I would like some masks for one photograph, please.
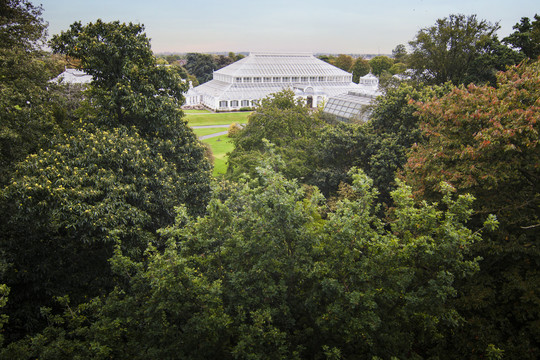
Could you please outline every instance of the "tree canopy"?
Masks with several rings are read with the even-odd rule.
[[[253,175],[260,161],[265,155],[268,149],[263,140],[267,140],[276,147],[276,152],[280,154],[285,164],[282,170],[288,177],[295,178],[305,176],[309,170],[311,141],[317,129],[324,124],[317,114],[312,114],[302,101],[296,99],[292,90],[284,90],[261,100],[260,104],[250,116],[247,125],[233,137],[235,148],[229,156],[228,176],[232,179],[238,179],[240,175],[245,173]]]
[[[476,72],[480,67],[475,65],[476,60],[490,50],[490,45],[497,39],[495,34],[499,27],[498,23],[492,24],[484,20],[478,20],[476,15],[465,16],[452,14],[448,17],[437,20],[435,25],[420,30],[413,41],[408,42],[412,49],[409,59],[409,65],[415,72],[416,79],[432,84],[440,84],[450,81],[456,84],[467,84],[471,82],[486,82],[492,80],[491,76],[498,70],[505,70],[491,63],[484,63],[491,71],[486,74],[488,78],[478,76]],[[494,55],[499,56],[509,55],[499,49]]]
[[[368,74],[371,70],[370,63],[366,60],[361,57],[358,57],[354,62],[352,66],[351,71],[353,74],[353,82],[357,83],[359,82],[359,78]]]
[[[462,225],[468,219],[472,196],[454,197],[445,189],[446,212],[431,205],[415,206],[409,189],[403,185],[393,194],[397,208],[391,213],[392,225],[387,231],[376,215],[376,191],[367,177],[360,172],[352,173],[357,200],[340,202],[335,212],[324,221],[320,215],[324,200],[317,192],[311,193],[272,170],[271,159],[260,167],[258,181],[241,183],[234,191],[224,185],[211,202],[208,214],[196,220],[186,216],[185,210],[180,209],[175,225],[163,230],[163,235],[169,237],[169,245],[163,254],[151,248],[146,263],[134,262],[117,251],[111,263],[125,285],[106,296],[73,309],[67,308],[64,316],[49,316],[50,326],[41,334],[12,345],[4,351],[5,356],[16,353],[37,357],[82,354],[86,357],[162,358],[179,354],[188,359],[217,358],[303,359],[330,356],[392,357],[429,356],[438,343],[440,334],[447,329],[456,329],[459,317],[449,304],[455,295],[454,282],[478,269],[475,261],[466,260],[464,256],[471,243],[479,240],[479,236]]]
[[[354,62],[354,59],[349,55],[344,54],[340,54],[333,62],[332,64],[337,67],[345,71],[350,72]]]
[[[59,131],[48,139],[48,146],[37,150],[17,166],[5,188],[0,191],[0,208],[5,217],[0,225],[3,235],[0,241],[0,252],[6,264],[4,280],[9,287],[12,300],[4,307],[9,315],[9,342],[40,330],[44,323],[39,308],[51,305],[54,297],[68,295],[77,304],[91,297],[109,292],[115,284],[108,262],[116,244],[130,257],[140,260],[149,242],[159,244],[157,230],[173,222],[174,205],[184,204],[191,214],[202,214],[210,194],[210,165],[204,156],[204,149],[184,121],[179,107],[183,100],[182,92],[187,87],[175,70],[158,66],[140,25],[97,22],[83,26],[77,22],[67,31],[52,38],[53,50],[78,58],[83,69],[94,77],[85,95],[86,103],[78,121],[67,133]]]
[[[534,20],[532,21],[527,17],[523,17],[520,22],[513,26],[514,32],[507,37],[503,39],[504,42],[511,45],[512,47],[517,48],[526,56],[535,61],[540,55],[540,16],[536,14],[534,16]]]
[[[121,125],[128,127],[134,126],[139,134],[150,143],[153,150],[175,165],[186,190],[183,201],[193,211],[203,211],[209,191],[209,164],[204,155],[204,150],[191,129],[186,126],[180,106],[184,101],[183,93],[187,88],[187,84],[174,69],[156,65],[156,60],[151,51],[149,40],[143,32],[143,26],[135,24],[122,24],[118,22],[105,23],[99,20],[84,26],[79,22],[73,24],[70,29],[54,37],[51,42],[54,51],[80,59],[82,69],[93,76],[90,91],[93,100],[98,103],[87,120],[108,128],[115,128]]]
[[[373,58],[369,61],[370,68],[371,67],[372,74],[379,76],[384,72],[389,70],[395,62],[390,58],[386,56],[377,56]]]
[[[497,27],[472,16],[452,15],[419,32],[409,55],[403,45],[396,47],[393,58],[379,57],[372,60],[383,79],[411,64],[416,73],[415,79],[388,84],[369,109],[370,121],[348,124],[308,107],[289,89],[262,99],[244,127],[230,135],[236,147],[230,155],[228,174],[222,180],[211,179],[204,150],[180,111],[189,76],[185,69],[154,57],[142,25],[97,21],[84,25],[78,22],[51,40],[52,55],[40,50],[46,27],[39,8],[24,0],[0,2],[0,242],[0,359],[456,359],[537,359],[540,310],[539,277],[540,202],[539,185],[540,62],[532,58],[539,20],[524,18],[502,42],[493,34]],[[94,77],[86,90],[68,98],[67,88],[47,82],[64,67],[59,54]],[[201,78],[241,57],[231,52],[226,55],[190,54],[191,64]],[[356,80],[370,66],[360,57],[351,69]]]
[[[52,101],[53,95],[47,90],[55,87],[47,81],[55,75],[51,60],[39,49],[45,39],[45,33],[46,25],[41,17],[42,8],[33,6],[29,1],[1,1],[0,6],[0,110],[0,168],[0,187],[7,183],[16,163],[40,148],[46,146],[49,139],[58,129],[62,125],[60,120],[55,117],[56,104]]]

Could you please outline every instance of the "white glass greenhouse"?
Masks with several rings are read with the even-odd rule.
[[[371,73],[359,79],[359,86],[357,90],[353,90],[346,93],[330,97],[324,107],[324,112],[335,116],[339,120],[347,122],[365,121],[369,118],[370,112],[370,106],[375,98],[382,94],[379,90],[379,79]]]
[[[308,106],[314,107],[325,102],[328,98],[351,91],[361,91],[362,86],[352,82],[352,74],[342,70],[315,57],[311,54],[301,53],[290,53],[284,54],[256,52],[232,64],[214,72],[212,80],[189,90],[186,96],[186,106],[202,105],[213,110],[225,111],[255,106],[259,100],[287,88],[292,89],[297,98],[303,98]]]
[[[87,74],[83,71],[75,69],[65,69],[65,71],[50,81],[54,82],[71,85],[76,84],[89,84],[92,80],[92,76]]]

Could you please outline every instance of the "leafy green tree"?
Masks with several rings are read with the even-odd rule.
[[[354,59],[349,55],[343,54],[341,54],[334,60],[333,65],[345,71],[350,72],[354,62]]]
[[[522,54],[501,43],[498,38],[495,36],[491,38],[487,38],[483,44],[483,52],[472,61],[469,73],[464,78],[463,83],[489,84],[492,86],[496,86],[497,78],[496,76],[498,71],[506,71],[508,67],[515,65],[521,62],[524,58]]]
[[[314,152],[312,169],[313,169],[306,181],[308,184],[317,186],[324,195],[328,197],[334,195],[338,192],[340,184],[345,183],[350,183],[351,179],[348,174],[352,167],[357,167],[362,169],[367,172],[369,155],[371,152],[371,147],[374,142],[374,138],[372,133],[367,126],[359,124],[347,124],[339,121],[338,123],[321,128],[313,142]]]
[[[317,57],[319,58],[319,59],[333,65],[336,59],[336,56],[332,55],[321,55]]]
[[[166,60],[168,64],[172,65],[182,59],[182,55],[177,54],[159,55],[158,53],[157,57],[158,59],[161,58]]]
[[[222,68],[231,64],[235,61],[234,58],[233,58],[226,56],[221,55],[217,55],[215,58],[216,68],[215,70]]]
[[[539,352],[537,337],[540,331],[536,320],[540,315],[538,284],[540,280],[538,272],[540,216],[539,210],[540,198],[538,187],[540,182],[538,140],[540,113],[538,101],[540,94],[540,63],[536,62],[530,65],[523,64],[498,75],[497,87],[471,85],[466,88],[457,88],[442,98],[422,104],[419,112],[423,121],[421,125],[428,141],[413,148],[408,161],[405,174],[407,181],[412,184],[422,199],[437,199],[436,190],[441,179],[451,183],[459,193],[471,193],[476,197],[475,214],[470,225],[477,226],[489,213],[496,214],[500,222],[499,231],[489,234],[489,240],[474,247],[475,254],[483,258],[480,274],[462,285],[460,306],[468,321],[468,328],[450,345],[466,358],[481,353],[491,344],[503,350],[506,357],[514,359],[532,359],[537,357]]]
[[[2,26],[0,26],[0,43],[2,48],[7,49],[14,47],[21,47],[26,50],[37,50],[44,41],[44,33],[47,27],[42,18],[41,19],[42,9],[40,6],[34,6],[31,2],[24,0],[8,0],[0,2],[0,21]]]
[[[236,54],[233,52],[229,52],[228,57],[234,62],[243,59],[245,56],[241,54]]]
[[[2,309],[6,304],[8,300],[9,290],[9,288],[4,284],[0,284],[0,309]],[[4,341],[3,330],[4,325],[8,320],[8,316],[2,313],[0,313],[0,349],[1,349]]]
[[[323,125],[317,114],[312,115],[309,110],[302,101],[295,99],[294,93],[290,90],[283,90],[262,100],[254,113],[250,115],[247,125],[233,137],[235,148],[229,156],[228,176],[232,179],[237,179],[245,173],[255,175],[257,167],[267,150],[263,139],[267,140],[273,144],[285,163],[283,170],[286,175],[292,178],[300,178],[310,171],[308,166],[311,153],[312,139],[315,135],[315,131]]]
[[[324,220],[320,215],[325,201],[316,190],[310,191],[273,170],[280,159],[271,154],[258,171],[258,178],[231,186],[224,183],[218,188],[205,216],[195,219],[189,216],[185,208],[179,208],[175,224],[161,231],[169,240],[163,254],[150,247],[147,262],[135,262],[117,250],[111,261],[112,267],[118,277],[118,287],[107,295],[73,308],[63,299],[66,310],[64,316],[54,316],[50,310],[44,309],[50,324],[42,333],[10,345],[2,353],[3,357],[36,358],[167,358],[179,356],[190,359],[219,358],[300,359],[339,355],[343,357],[417,358],[437,355],[442,332],[449,330],[459,331],[459,315],[450,303],[456,293],[453,283],[476,270],[476,261],[465,259],[469,246],[481,238],[464,226],[470,215],[471,196],[452,196],[450,187],[445,187],[443,201],[446,211],[438,210],[436,205],[415,205],[409,189],[401,184],[394,195],[396,207],[389,215],[390,223],[388,230],[377,217],[376,191],[367,177],[361,172],[352,172],[355,200],[339,201],[335,211]]]
[[[55,118],[55,101],[51,101],[51,93],[47,90],[55,87],[47,82],[53,75],[50,58],[40,48],[44,41],[46,25],[41,17],[42,8],[33,6],[29,1],[1,1],[0,6],[0,162],[0,186],[7,183],[16,163],[47,144],[50,138],[60,127],[59,120]]]
[[[218,69],[217,65],[213,56],[209,54],[192,53],[188,53],[186,57],[187,62],[185,67],[189,73],[195,76],[200,84],[204,83],[213,79],[213,71]]]
[[[351,71],[353,74],[353,82],[357,83],[359,82],[359,78],[368,74],[371,70],[371,68],[368,61],[367,60],[362,58],[363,57],[358,57],[354,62],[353,67],[352,65]]]
[[[388,71],[393,75],[400,74],[404,73],[407,69],[407,68],[406,64],[398,62],[398,63],[393,64],[391,68]]]
[[[151,247],[147,250],[148,259],[144,262],[136,262],[116,249],[111,264],[120,286],[105,296],[96,298],[79,306],[73,306],[66,297],[58,299],[59,305],[66,311],[60,315],[55,315],[50,308],[42,310],[48,321],[48,327],[42,333],[11,344],[0,352],[0,358],[25,359],[35,358],[52,359],[103,359],[107,358],[124,359],[163,359],[167,358],[198,359],[223,358],[229,318],[224,314],[221,297],[221,285],[219,281],[208,281],[206,277],[192,268],[180,257],[174,244],[169,244],[163,252]]]
[[[173,163],[182,177],[180,182],[186,190],[186,196],[180,201],[186,204],[191,211],[202,212],[210,192],[209,179],[210,165],[204,156],[204,151],[193,132],[182,118],[180,107],[184,101],[183,93],[187,88],[186,82],[181,79],[177,71],[168,67],[156,66],[156,60],[151,50],[149,40],[143,32],[143,25],[123,24],[117,22],[106,23],[99,20],[84,26],[79,22],[72,24],[70,29],[52,38],[51,43],[54,51],[80,59],[82,69],[94,77],[89,90],[92,101],[96,103],[94,114],[89,115],[87,121],[92,121],[102,127],[115,128],[121,125],[129,127],[134,126],[142,137],[149,142],[156,155],[160,154],[169,162]]]
[[[29,157],[21,163],[10,185],[1,191],[0,212],[6,217],[0,226],[3,235],[0,246],[8,266],[2,280],[11,288],[10,301],[5,309],[10,315],[10,337],[16,338],[40,328],[39,307],[48,305],[54,296],[69,295],[76,304],[112,288],[113,284],[108,263],[116,240],[121,241],[123,250],[134,259],[140,258],[149,241],[158,241],[156,230],[173,222],[174,208],[186,196],[187,188],[178,185],[182,181],[173,164],[166,162],[163,157],[155,154],[147,142],[131,130],[120,128],[110,131],[101,130],[90,127],[84,127],[75,133],[53,140],[54,146]]]
[[[376,56],[369,61],[369,64],[371,68],[373,74],[379,76],[385,71],[389,71],[392,66],[395,62],[390,58],[386,56]]]
[[[392,51],[392,56],[395,62],[398,63],[402,63],[406,64],[408,60],[408,54],[405,45],[401,44],[398,44]]]
[[[413,41],[408,42],[412,49],[409,60],[411,68],[415,71],[417,78],[430,84],[440,84],[450,81],[456,84],[469,83],[468,78],[479,68],[472,66],[473,62],[486,51],[486,47],[495,36],[495,32],[499,29],[499,24],[491,24],[484,20],[478,20],[475,14],[470,16],[452,14],[449,17],[437,20],[435,25],[420,30]]]
[[[376,191],[371,188],[369,179],[360,174],[353,175],[357,201],[343,201],[326,221],[321,219],[319,203],[322,199],[317,193],[306,194],[298,185],[273,172],[270,161],[258,170],[262,177],[259,182],[240,186],[224,200],[211,202],[208,216],[196,222],[182,222],[176,231],[183,253],[193,266],[213,280],[221,280],[225,312],[231,316],[232,354],[236,357],[269,358],[320,358],[327,349],[338,349],[344,358],[355,356],[405,357],[410,352],[428,353],[436,344],[437,333],[446,326],[453,327],[457,324],[458,315],[447,306],[449,298],[454,297],[453,280],[475,270],[475,263],[463,259],[463,252],[477,236],[457,223],[466,220],[472,198],[464,196],[457,200],[444,197],[449,209],[445,215],[433,206],[415,208],[408,189],[402,187],[395,193],[398,210],[391,217],[396,221],[388,233],[374,214]]]
[[[8,185],[0,193],[0,209],[6,220],[0,224],[3,236],[0,240],[0,250],[8,265],[4,280],[11,289],[10,301],[5,308],[10,317],[8,342],[38,331],[44,324],[39,314],[40,307],[50,305],[53,297],[68,294],[76,305],[92,296],[107,293],[115,284],[108,262],[116,240],[122,241],[122,251],[135,259],[140,259],[149,242],[159,241],[156,230],[173,222],[173,206],[183,203],[192,214],[202,214],[210,194],[210,165],[204,157],[204,149],[184,121],[179,107],[183,101],[182,92],[186,87],[175,70],[156,65],[149,43],[140,25],[98,22],[84,26],[74,23],[70,30],[52,38],[53,50],[78,58],[83,69],[95,77],[85,95],[88,99],[80,121],[71,131],[49,139],[50,147],[39,150],[19,165]]]
[[[533,22],[527,17],[523,17],[520,22],[513,26],[514,32],[507,37],[503,39],[503,42],[510,45],[515,48],[519,49],[524,55],[533,60],[536,60],[540,55],[540,16],[535,13]]]

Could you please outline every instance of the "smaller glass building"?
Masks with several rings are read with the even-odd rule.
[[[361,78],[360,78],[358,90],[347,91],[349,92],[337,95],[329,98],[323,112],[334,115],[339,121],[350,122],[367,121],[370,115],[370,106],[375,98],[381,94],[378,88],[379,81],[377,77],[371,74],[369,74]]]

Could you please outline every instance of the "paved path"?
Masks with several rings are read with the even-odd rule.
[[[191,126],[192,129],[197,129],[214,128],[227,128],[231,125],[229,124],[225,124],[227,125],[213,125],[195,126]]]
[[[211,125],[195,126],[191,126],[192,129],[198,129],[217,128],[229,128],[231,124],[227,124],[225,125]],[[219,136],[228,134],[228,131],[223,131],[221,132],[215,133],[207,135],[201,136],[197,139],[202,140]],[[238,124],[242,127],[243,127],[247,124]]]
[[[220,132],[212,134],[201,136],[200,135],[199,140],[202,140],[219,136],[224,135],[225,135],[229,132],[227,131],[224,131]]]

